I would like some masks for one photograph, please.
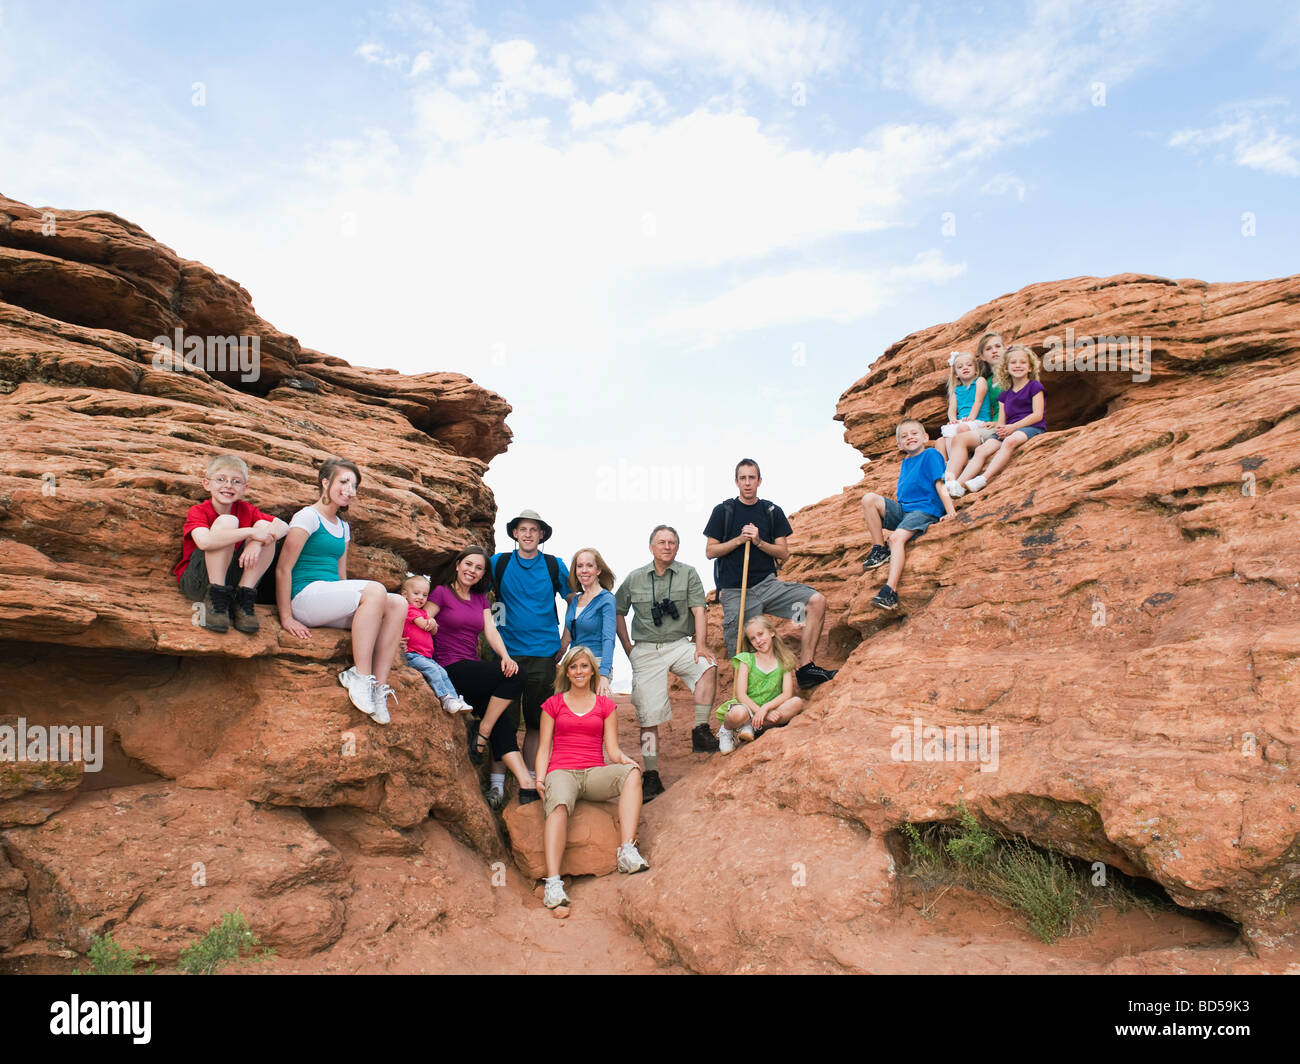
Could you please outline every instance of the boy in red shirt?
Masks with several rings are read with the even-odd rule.
[[[192,601],[207,601],[202,626],[215,632],[226,632],[232,622],[240,632],[255,633],[259,628],[254,609],[258,582],[270,567],[275,555],[274,542],[284,536],[288,526],[281,520],[263,512],[244,500],[248,479],[247,465],[238,455],[222,455],[210,461],[202,484],[212,498],[189,509],[183,528],[181,560],[173,569],[181,590]]]

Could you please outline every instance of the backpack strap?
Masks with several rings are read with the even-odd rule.
[[[498,600],[502,597],[502,581],[503,575],[513,556],[513,551],[499,556],[493,570],[493,587]]]
[[[556,557],[548,554],[543,554],[555,595],[563,598],[564,594],[559,577],[559,572],[558,561]]]
[[[729,498],[722,503],[724,516],[723,525],[723,541],[730,538],[730,526],[734,517],[736,502],[735,498]],[[715,589],[720,589],[720,566],[721,558],[716,558],[714,562],[713,573]]]

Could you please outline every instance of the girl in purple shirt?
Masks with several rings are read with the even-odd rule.
[[[997,382],[1001,390],[998,399],[1000,412],[996,430],[997,438],[988,441],[977,450],[976,456],[992,457],[986,471],[968,481],[965,486],[969,492],[979,491],[1008,464],[1017,449],[1038,434],[1046,430],[1045,409],[1045,391],[1039,379],[1040,363],[1034,351],[1017,344],[1007,349],[997,369]]]

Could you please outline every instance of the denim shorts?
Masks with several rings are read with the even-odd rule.
[[[885,498],[885,511],[882,522],[883,528],[890,531],[905,530],[914,532],[913,539],[919,538],[930,525],[940,520],[940,517],[921,510],[916,510],[904,512],[900,504],[894,498]]]
[[[1037,427],[1027,427],[1016,430],[1021,433],[1022,433],[1026,436],[1026,440],[1031,439],[1035,436],[1045,431],[1045,429]]]

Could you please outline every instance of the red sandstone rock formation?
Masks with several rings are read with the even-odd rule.
[[[339,848],[367,815],[404,839],[414,864],[470,859],[433,852],[461,845],[428,829],[429,812],[488,860],[502,856],[500,836],[465,755],[462,728],[438,708],[422,677],[403,666],[393,672],[400,702],[385,729],[352,710],[334,676],[347,656],[348,633],[317,629],[305,644],[283,633],[268,605],[258,637],[198,628],[170,573],[186,508],[202,498],[202,468],[217,452],[237,451],[250,461],[250,500],[285,519],[314,498],[313,468],[331,453],[354,458],[365,478],[352,514],[351,574],[395,583],[408,569],[435,573],[465,544],[491,544],[495,506],[481,475],[509,441],[506,402],[456,373],[402,374],[357,368],[300,346],[257,316],[246,291],[198,263],[184,261],[131,223],[104,212],[38,211],[0,196],[0,430],[6,445],[0,480],[0,678],[7,695],[0,724],[102,726],[108,750],[101,772],[82,774],[81,765],[0,764],[0,944],[31,957],[87,948],[90,935],[111,927],[119,940],[168,961],[226,910],[240,904],[269,945],[292,957],[338,940],[360,883]],[[180,329],[184,336],[258,336],[258,375],[197,369],[151,343]],[[411,879],[395,906],[440,912],[463,904]]]
[[[903,851],[891,835],[902,823],[954,820],[960,801],[995,828],[1158,882],[1181,905],[1228,914],[1256,953],[1295,950],[1300,920],[1300,727],[1296,717],[1300,616],[1296,523],[1300,507],[1300,277],[1232,285],[1125,275],[1034,285],[894,344],[839,401],[847,439],[870,459],[862,482],[793,516],[792,556],[782,575],[816,584],[831,600],[827,656],[847,656],[837,680],[818,689],[808,711],[785,729],[709,765],[657,801],[656,866],[624,890],[624,915],[644,939],[694,969],[873,970],[870,937],[891,926],[889,882]],[[1069,326],[1075,335],[1151,337],[1150,379],[1128,372],[1044,373],[1049,433],[1035,439],[986,491],[959,501],[957,520],[936,525],[908,554],[898,615],[868,605],[886,572],[862,573],[867,538],[859,502],[868,489],[892,496],[900,462],[892,431],[902,415],[921,418],[934,438],[946,416],[946,357],[992,328],[1041,352]],[[910,734],[917,719],[925,726],[996,726],[1000,742],[996,772],[934,747],[944,760],[897,760],[898,726]]]
[[[1300,632],[1294,534],[1300,379],[1300,278],[1228,286],[1130,276],[1035,285],[894,345],[840,401],[848,439],[871,459],[862,484],[793,516],[795,551],[784,574],[822,587],[832,603],[823,658],[848,660],[796,723],[728,756],[664,755],[670,787],[642,816],[650,872],[574,884],[574,917],[555,923],[509,878],[496,824],[477,794],[460,727],[437,708],[421,677],[399,668],[393,724],[379,729],[351,710],[333,677],[347,653],[347,634],[317,631],[308,645],[284,636],[269,614],[258,638],[197,629],[169,577],[180,523],[215,450],[242,451],[253,464],[252,500],[285,518],[312,497],[310,469],[328,453],[347,453],[364,468],[350,571],[391,583],[407,569],[436,570],[462,544],[488,541],[495,510],[481,473],[508,440],[505,402],[458,375],[365,371],[308,350],[258,318],[244,290],[104,212],[41,212],[0,198],[0,586],[2,723],[102,725],[108,743],[103,766],[0,764],[0,968],[67,968],[101,930],[167,964],[224,911],[240,906],[286,970],[544,970],[617,970],[677,965],[697,971],[997,970],[999,949],[1014,969],[1081,970],[985,931],[972,962],[944,958],[954,944],[898,912],[896,827],[951,818],[963,802],[989,825],[1158,882],[1181,904],[1228,913],[1261,955],[1291,949],[1298,929],[1300,736],[1294,714]],[[1074,372],[1047,376],[1049,427],[986,492],[961,502],[958,521],[936,525],[910,553],[899,616],[869,606],[880,574],[863,575],[862,492],[892,493],[898,466],[892,427],[903,413],[923,418],[934,435],[943,416],[946,356],[992,326],[1042,349],[1053,334],[1151,336],[1151,374]],[[967,760],[896,760],[897,733],[922,725],[998,727],[998,770]],[[173,333],[260,336],[259,378],[187,368],[150,343]],[[1202,961],[1175,942],[1106,970],[1225,970],[1238,962]]]

